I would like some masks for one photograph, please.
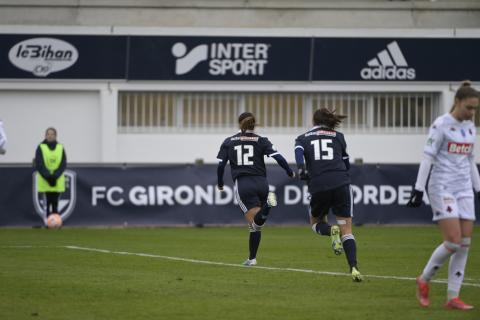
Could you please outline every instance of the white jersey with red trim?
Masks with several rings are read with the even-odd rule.
[[[473,157],[473,151],[476,134],[476,129],[474,124],[471,120],[463,121],[457,121],[450,113],[446,113],[435,120],[430,129],[428,139],[424,149],[425,154],[433,157],[434,161],[433,167],[430,176],[429,189],[442,189],[452,191],[467,190],[471,191],[472,187],[470,157]]]

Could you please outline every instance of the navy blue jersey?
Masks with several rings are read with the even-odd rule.
[[[240,132],[228,138],[222,143],[217,159],[221,161],[230,161],[232,178],[235,181],[238,176],[262,176],[266,177],[266,170],[264,160],[264,156],[272,156],[278,153],[270,141],[266,137],[262,137],[248,130],[244,135]]]
[[[308,181],[309,191],[311,194],[322,191],[330,190],[351,183],[350,178],[348,173],[348,169],[344,161],[348,159],[348,155],[346,151],[346,143],[343,134],[337,131],[321,127],[315,127],[304,134],[297,137],[295,144],[295,148],[302,148],[306,164],[306,168],[311,179]]]

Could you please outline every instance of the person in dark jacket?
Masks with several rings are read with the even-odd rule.
[[[7,137],[5,131],[3,127],[3,123],[1,119],[0,120],[0,155],[2,155],[6,153],[6,151]]]
[[[53,213],[58,213],[58,202],[61,193],[65,191],[65,178],[64,173],[67,163],[67,158],[63,145],[57,142],[57,132],[55,128],[49,127],[45,133],[45,138],[39,145],[36,150],[35,159],[35,168],[37,172],[37,191],[45,194],[46,200],[46,217]]]

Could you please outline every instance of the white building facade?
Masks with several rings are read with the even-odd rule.
[[[0,29],[0,36],[23,39],[2,50],[18,57],[5,58],[1,65],[15,73],[20,71],[21,77],[0,77],[0,117],[4,122],[8,137],[8,153],[0,159],[0,163],[30,163],[47,127],[57,127],[59,141],[64,143],[70,163],[191,163],[201,158],[205,163],[215,163],[218,149],[224,138],[236,131],[236,117],[243,111],[254,111],[260,124],[258,131],[269,138],[289,162],[294,162],[293,146],[295,137],[310,127],[312,111],[320,107],[329,107],[349,116],[340,129],[345,132],[351,159],[371,163],[417,163],[420,159],[428,128],[433,119],[451,108],[455,91],[464,75],[480,89],[479,73],[461,73],[449,80],[448,76],[455,67],[445,64],[444,77],[442,71],[432,71],[432,80],[424,80],[419,76],[420,61],[429,64],[429,56],[416,58],[409,54],[406,42],[437,39],[467,41],[474,54],[479,49],[480,33],[478,15],[479,6],[460,1],[463,11],[441,0],[437,5],[418,0],[417,19],[399,20],[410,8],[400,0],[391,5],[385,1],[366,1],[355,12],[368,18],[374,5],[381,11],[376,17],[382,21],[356,22],[362,29],[354,28],[349,21],[342,25],[332,21],[328,25],[316,21],[315,17],[341,17],[352,5],[342,1],[333,8],[329,1],[309,7],[303,0],[293,9],[281,1],[259,2],[249,9],[237,1],[219,8],[210,1],[204,1],[201,11],[224,12],[223,17],[243,13],[236,22],[218,18],[207,19],[200,13],[197,22],[190,20],[196,7],[186,2],[161,6],[140,0],[133,8],[83,1],[76,10],[73,1],[64,1],[62,6],[49,6],[60,14],[55,22],[51,16],[35,21],[24,9],[40,10],[26,1],[14,2],[1,1],[0,5],[19,17],[19,25],[4,15]],[[176,38],[167,50],[172,62],[168,66],[179,78],[169,76],[148,78],[149,71],[167,63],[160,57],[153,63],[145,57],[142,74],[135,76],[135,66],[126,66],[126,76],[114,78],[88,78],[75,66],[88,60],[88,68],[102,70],[108,58],[97,59],[94,55],[80,51],[77,60],[66,68],[43,75],[26,65],[21,53],[29,43],[20,48],[20,42],[38,38],[69,39],[77,36],[128,37],[126,61],[142,61],[143,57],[132,57],[135,53],[134,40],[149,37]],[[359,60],[364,61],[356,73],[359,79],[341,78],[345,65],[329,66],[341,75],[322,80],[314,75],[324,69],[314,69],[322,62],[318,55],[308,54],[299,56],[308,67],[305,78],[295,79],[280,76],[254,79],[270,67],[289,66],[288,59],[276,61],[267,47],[259,45],[270,40],[300,39],[308,44],[308,51],[318,50],[322,39],[345,40],[353,39],[382,40],[385,44],[375,46]],[[190,38],[210,39],[209,56],[202,56],[202,43],[186,45],[184,39],[195,41]],[[168,11],[179,15],[181,26],[171,18],[166,19],[165,26],[153,26]],[[280,27],[274,17],[282,14],[294,18],[290,28]],[[212,56],[212,43],[217,43],[217,55],[223,50],[224,57],[230,55],[230,62]],[[149,4],[156,16],[142,20],[134,12],[148,12]],[[196,73],[198,68],[208,63],[211,75],[204,77]],[[441,25],[436,25],[434,15],[451,17]],[[75,21],[69,26],[66,15],[75,9]],[[79,77],[60,76],[65,70],[78,72]],[[197,64],[188,65],[187,56],[198,55]],[[374,73],[382,69],[396,70],[391,75]],[[270,25],[263,25],[263,17],[270,12]],[[98,12],[103,13],[107,26],[103,26]],[[310,27],[302,25],[302,17],[309,21]],[[475,151],[476,159],[480,161],[480,152],[478,147]],[[251,47],[245,39],[253,39]],[[252,27],[245,27],[250,18]],[[358,52],[351,52],[352,60]]]

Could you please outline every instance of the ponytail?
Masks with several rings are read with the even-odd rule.
[[[253,114],[249,112],[245,112],[241,114],[238,119],[240,130],[244,133],[248,130],[254,130],[255,126],[255,118]]]

